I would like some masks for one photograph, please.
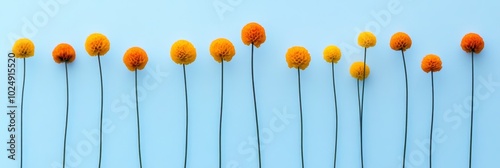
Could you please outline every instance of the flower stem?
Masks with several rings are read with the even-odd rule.
[[[300,69],[298,68],[297,67],[298,71],[298,84],[299,98],[299,102],[300,118],[301,135],[301,141],[300,139],[301,147],[301,152],[302,168],[304,168],[304,163],[303,140],[303,121],[302,108],[301,91]]]
[[[219,131],[219,168],[222,168],[222,140],[221,142],[222,135],[222,131],[223,113],[223,84],[224,74],[223,76],[224,68],[224,61],[221,61],[221,99],[220,114]]]
[[[431,70],[431,78],[432,98],[432,102],[431,109],[432,107],[431,118],[431,127],[430,136],[429,159],[429,168],[432,168],[432,151],[433,137],[434,119],[434,80],[433,73]]]
[[[255,89],[254,76],[254,45],[252,42],[251,49],[251,67],[252,85],[253,96],[254,108],[255,117],[256,129],[257,140],[258,156],[258,168],[261,168],[261,155],[260,142],[260,138],[259,125],[257,108],[256,97]]]
[[[102,132],[103,116],[103,83],[102,70],[100,58],[100,56],[99,54],[97,55],[99,68],[100,78],[100,90],[101,94],[100,111],[100,125],[99,129],[100,129],[99,152],[98,168],[101,168],[102,152],[102,136],[103,130]]]
[[[470,120],[471,124],[470,127],[470,137],[469,154],[469,168],[473,167],[472,166],[472,158],[473,140],[473,131],[474,113],[474,52],[472,52],[471,57],[472,61],[471,76],[472,79],[471,80],[472,85],[471,90],[472,90],[471,97],[471,116]]]
[[[21,134],[20,141],[20,152],[21,150],[20,157],[20,168],[24,167],[23,166],[23,115],[22,115],[24,111],[23,112],[24,98],[25,83],[26,71],[26,58],[23,58],[23,80],[22,84],[21,99],[21,105],[20,109],[21,113],[20,120],[21,120],[20,127],[21,125],[20,134]]]
[[[332,77],[333,89],[334,95],[335,113],[335,132],[335,144],[334,149],[335,147],[334,154],[334,166],[332,167],[336,168],[337,155],[338,139],[338,114],[337,103],[336,92],[335,77],[334,64],[332,61],[331,65],[332,71]]]
[[[66,106],[66,114],[65,119],[66,117],[65,124],[64,142],[63,149],[63,160],[62,164],[63,168],[67,165],[65,164],[66,158],[66,151],[67,133],[68,122],[69,106],[69,88],[68,75],[68,71],[67,62],[65,62],[66,81],[66,95],[67,99]]]
[[[406,91],[405,95],[406,99],[406,103],[405,124],[405,133],[403,155],[403,163],[402,167],[405,168],[406,152],[407,148],[408,128],[408,119],[409,111],[408,94],[408,78],[406,64],[404,53],[403,49],[402,51],[401,49],[403,63],[404,67],[405,77]]]
[[[363,69],[363,73],[362,90],[361,96],[360,113],[360,136],[361,146],[360,144],[361,152],[361,167],[363,168],[364,166],[363,146],[363,131],[362,127],[363,123],[364,102],[365,85],[366,75],[366,59],[367,49],[365,46],[364,51],[364,59],[363,63],[364,63]]]
[[[141,144],[140,123],[139,106],[138,100],[137,77],[137,69],[135,69],[135,88],[136,106],[136,112],[137,118],[136,116],[137,122],[137,130],[138,136],[137,134],[138,142],[138,148],[139,160],[140,168],[142,168],[142,161],[141,148]]]
[[[183,66],[183,72],[184,78],[185,96],[185,111],[186,109],[185,120],[186,120],[185,123],[185,143],[184,164],[184,168],[188,167],[187,166],[187,160],[188,142],[188,128],[189,122],[188,124],[189,119],[188,110],[188,101],[187,86],[186,71],[184,63]]]

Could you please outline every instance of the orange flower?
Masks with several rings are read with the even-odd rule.
[[[286,54],[286,59],[289,68],[300,68],[301,70],[305,70],[308,66],[311,60],[310,54],[306,48],[298,46],[294,46],[289,49],[288,50]]]
[[[106,54],[109,51],[110,47],[110,43],[107,37],[102,34],[98,33],[94,33],[90,35],[89,35],[85,43],[85,48],[89,55],[92,56],[98,56],[96,55],[102,56]]]
[[[35,47],[33,43],[30,39],[26,38],[20,38],[22,39],[18,39],[14,44],[12,50],[15,56],[15,58],[28,58],[34,56]]]
[[[235,54],[235,49],[233,44],[228,39],[222,38],[218,38],[211,43],[210,48],[210,53],[216,61],[220,63],[223,60],[227,62],[231,61],[232,58]]]
[[[53,58],[56,63],[61,63],[65,62],[70,63],[74,61],[76,57],[75,51],[73,47],[70,45],[66,43],[60,43],[62,44],[58,44],[54,49],[52,53]]]
[[[422,61],[421,66],[422,70],[427,73],[430,72],[437,72],[441,70],[442,68],[442,62],[439,56],[432,54],[428,54],[430,55],[425,56]]]
[[[130,71],[141,70],[145,67],[148,61],[148,57],[147,54],[142,48],[138,47],[133,47],[129,49],[128,49],[124,55],[123,60],[123,61],[126,66]]]
[[[477,54],[478,54],[482,51],[484,47],[484,43],[483,38],[479,35],[475,33],[467,33],[463,38],[461,42],[461,46],[464,51],[468,53],[473,52]]]
[[[329,63],[336,63],[340,60],[342,53],[341,55],[341,51],[337,46],[331,45],[329,46],[328,46],[324,49],[323,56],[324,60]]]
[[[265,30],[260,24],[253,22],[251,22],[244,26],[242,30],[241,35],[242,40],[245,45],[249,45],[251,44],[255,45],[255,47],[259,48],[261,44],[262,44],[265,42],[266,38]]]
[[[391,38],[390,43],[390,47],[394,50],[400,51],[399,50],[405,51],[411,47],[412,43],[412,41],[409,35],[403,32],[396,32]]]
[[[366,69],[363,69],[363,66],[366,65],[362,62],[355,62],[351,65],[350,69],[350,73],[352,77],[359,80],[363,80],[367,78],[368,77],[370,73],[370,69],[368,65],[365,66]],[[363,77],[363,73],[365,74]]]
[[[374,47],[375,46],[377,41],[376,37],[373,33],[369,32],[361,32],[358,37],[358,45],[364,48]]]
[[[173,44],[170,52],[171,58],[175,63],[180,64],[187,65],[195,61],[196,57],[196,50],[192,43],[186,40],[179,40]]]

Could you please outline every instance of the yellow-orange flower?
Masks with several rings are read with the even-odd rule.
[[[396,32],[391,38],[390,43],[390,47],[394,50],[400,51],[399,50],[405,51],[411,47],[412,43],[412,41],[409,35],[403,32]]]
[[[52,53],[53,58],[56,63],[61,63],[65,62],[70,63],[74,61],[76,57],[76,54],[74,48],[70,45],[66,43],[60,43],[62,44],[58,44],[54,49]]]
[[[311,57],[307,49],[303,47],[298,46],[294,46],[294,47],[289,48],[286,54],[286,59],[289,68],[300,68],[301,70],[305,70],[308,66],[311,60]]]
[[[375,46],[377,41],[376,38],[376,37],[373,33],[369,32],[361,32],[358,37],[358,45],[364,48],[367,48]]]
[[[463,38],[461,42],[461,45],[462,49],[468,53],[473,52],[477,54],[478,54],[482,51],[484,47],[484,43],[483,38],[479,35],[475,33],[467,33]]]
[[[20,38],[22,39],[18,39],[14,44],[12,48],[12,50],[15,56],[15,58],[28,58],[34,56],[35,47],[33,42],[30,39],[26,38]]]
[[[232,58],[235,54],[235,48],[231,41],[227,40],[229,39],[222,38],[218,38],[211,43],[210,48],[210,53],[217,62],[222,62],[223,60],[227,62],[231,61]]]
[[[130,71],[141,70],[145,67],[148,61],[148,57],[146,51],[139,47],[131,47],[133,48],[129,48],[125,53],[123,57],[123,61],[126,66]]]
[[[195,61],[196,57],[196,50],[192,43],[186,40],[179,40],[173,44],[170,52],[171,58],[175,63],[180,64],[187,65]]]
[[[266,38],[265,30],[260,24],[253,22],[251,22],[244,26],[242,30],[241,35],[242,40],[245,45],[249,45],[251,44],[255,45],[255,47],[259,48],[261,44],[262,44],[265,42]]]
[[[355,62],[351,65],[350,69],[350,73],[352,77],[359,80],[363,80],[367,78],[368,77],[370,73],[370,69],[368,65],[365,66],[365,69],[363,68],[365,64],[362,62]]]
[[[90,35],[89,35],[85,43],[85,48],[89,55],[92,56],[102,56],[106,54],[109,51],[110,47],[110,43],[107,37],[102,34],[98,33],[94,33]]]
[[[422,70],[427,73],[430,72],[437,72],[441,70],[442,68],[442,62],[439,56],[432,54],[428,54],[430,55],[425,56],[422,61],[421,66]]]
[[[328,46],[324,49],[323,56],[324,60],[329,63],[336,63],[340,60],[342,53],[341,55],[341,51],[337,46],[331,45],[329,46]]]

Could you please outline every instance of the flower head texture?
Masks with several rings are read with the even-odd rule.
[[[463,37],[461,42],[461,46],[464,51],[468,53],[474,52],[474,53],[478,54],[482,51],[484,47],[484,43],[483,38],[479,35],[475,33],[468,33]]]
[[[337,46],[331,45],[325,48],[323,52],[323,57],[326,62],[331,63],[336,63],[340,60],[342,53],[341,55],[341,51]]]
[[[437,72],[441,70],[442,68],[442,62],[439,56],[432,54],[428,54],[430,55],[426,55],[423,59],[421,65],[422,70],[427,73],[430,72]]]
[[[186,40],[179,40],[173,44],[170,52],[171,58],[174,62],[178,64],[187,65],[195,61],[196,57],[196,50],[192,43]]]
[[[308,66],[311,60],[311,57],[307,49],[303,47],[298,46],[294,46],[294,47],[289,48],[286,54],[286,59],[289,68],[300,68],[301,70],[305,70]]]
[[[409,35],[403,32],[397,32],[391,37],[390,42],[390,46],[393,50],[400,51],[400,50],[405,51],[411,47],[412,43],[412,41]]]
[[[92,56],[102,56],[106,54],[109,51],[110,47],[110,43],[107,37],[102,34],[98,33],[94,33],[90,35],[89,35],[85,43],[85,48],[89,55]]]
[[[125,53],[123,57],[123,61],[126,66],[130,71],[141,70],[145,67],[148,61],[148,57],[147,54],[142,48],[138,47],[131,47],[133,48],[129,48]]]
[[[350,69],[350,73],[352,77],[359,80],[363,80],[367,78],[368,77],[370,73],[370,69],[368,65],[365,66],[366,69],[363,68],[365,64],[362,62],[355,62],[351,65]],[[363,75],[364,74],[366,75]]]
[[[261,44],[262,44],[265,42],[266,38],[265,30],[260,24],[253,22],[251,22],[244,26],[242,30],[241,35],[242,40],[245,45],[249,45],[251,44],[255,45],[255,47],[259,48]]]
[[[64,63],[62,62],[70,63],[74,61],[76,57],[76,54],[74,48],[70,45],[66,43],[60,43],[62,44],[58,44],[54,49],[52,53],[53,58],[56,63]]]
[[[15,56],[15,58],[28,58],[34,56],[34,52],[35,48],[34,44],[30,39],[26,38],[20,38],[22,39],[18,39],[14,44],[12,48],[12,50]]]
[[[229,62],[235,54],[235,48],[233,44],[228,39],[222,38],[218,38],[211,43],[210,48],[210,53],[216,61],[220,63],[223,61]]]
[[[376,45],[377,39],[376,41],[376,37],[373,33],[369,32],[361,32],[358,37],[358,45],[364,48],[374,47]]]

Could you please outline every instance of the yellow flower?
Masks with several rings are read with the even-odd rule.
[[[56,63],[60,63],[65,62],[70,63],[74,61],[76,57],[76,54],[74,48],[70,45],[66,43],[60,43],[62,44],[58,44],[54,49],[52,53],[53,58]]]
[[[310,54],[306,48],[298,46],[294,46],[294,47],[289,48],[286,54],[286,59],[289,68],[300,68],[301,70],[305,70],[308,66],[311,60]]]
[[[102,34],[98,33],[94,33],[90,35],[89,35],[85,43],[85,48],[89,55],[92,56],[102,56],[106,54],[109,51],[110,47],[110,43],[107,37]]]
[[[462,49],[468,53],[473,52],[477,54],[478,54],[482,51],[484,47],[484,43],[483,38],[479,35],[475,33],[467,33],[463,38],[461,42],[461,45]]]
[[[409,35],[403,32],[396,32],[391,38],[390,43],[390,47],[394,50],[400,51],[399,50],[405,51],[411,47],[412,43],[412,41]]]
[[[210,48],[210,53],[216,61],[220,63],[223,60],[227,62],[231,61],[232,58],[235,54],[235,48],[233,44],[228,39],[222,38],[218,38],[211,43]]]
[[[180,64],[187,65],[195,61],[196,57],[196,50],[192,43],[186,40],[179,40],[173,44],[170,52],[171,58],[175,63]]]
[[[439,56],[432,54],[428,54],[430,55],[425,56],[422,61],[421,66],[422,70],[427,73],[430,72],[437,72],[441,70],[442,68],[442,62]]]
[[[358,37],[358,45],[364,48],[367,48],[375,46],[377,41],[376,38],[376,37],[373,33],[369,32],[361,32]]]
[[[368,65],[365,66],[366,69],[364,71],[363,66],[366,65],[362,62],[355,62],[351,65],[350,69],[350,73],[352,77],[358,79],[358,80],[362,80],[366,79],[369,75],[370,73],[370,69]],[[363,73],[365,74],[363,77]]]
[[[329,46],[328,46],[324,49],[323,56],[324,60],[329,63],[336,63],[340,60],[342,53],[341,55],[341,51],[337,46],[331,45]]]
[[[126,66],[130,71],[141,70],[145,67],[148,61],[148,57],[147,54],[142,48],[138,47],[133,47],[129,49],[128,49],[124,55],[123,60],[123,61]]]
[[[30,39],[24,38],[20,38],[22,39],[18,39],[14,44],[12,50],[15,56],[15,58],[28,58],[34,56],[34,53],[35,47],[33,43]]]
[[[244,26],[242,30],[241,35],[242,40],[245,45],[249,45],[251,44],[255,45],[255,47],[259,48],[261,44],[262,44],[265,42],[266,38],[265,30],[260,24],[253,22],[251,22]]]

